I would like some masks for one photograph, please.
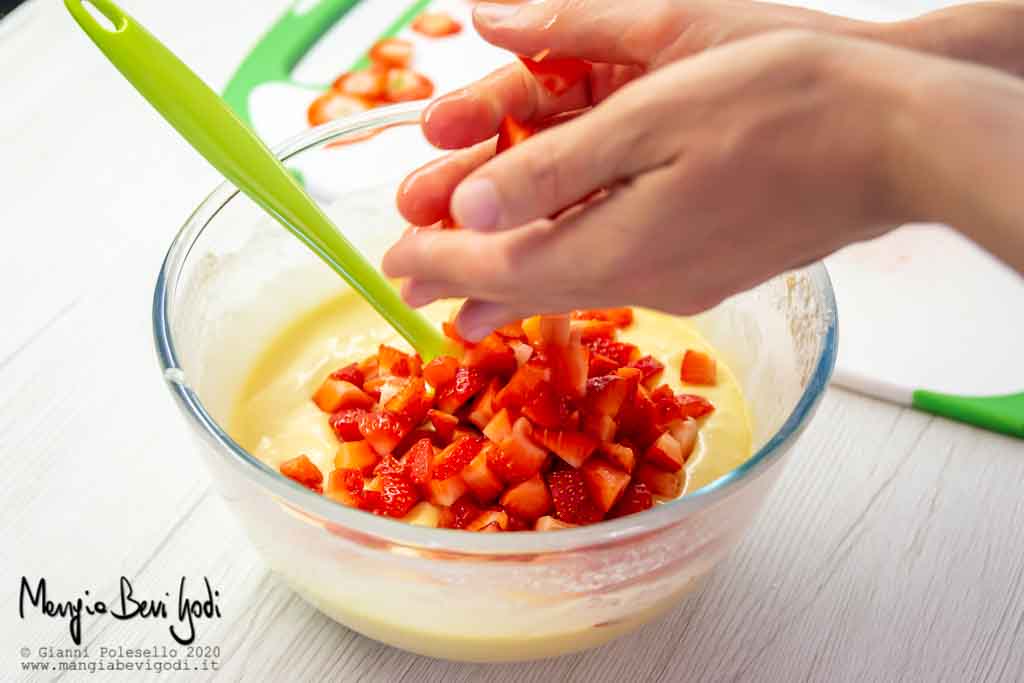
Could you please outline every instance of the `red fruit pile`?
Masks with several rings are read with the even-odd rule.
[[[280,465],[284,475],[343,504],[394,517],[403,517],[421,500],[436,506],[441,526],[478,531],[547,530],[592,523],[645,510],[653,505],[654,496],[673,498],[681,492],[685,476],[684,464],[694,448],[699,420],[715,408],[699,395],[675,394],[667,384],[658,384],[665,365],[617,338],[619,330],[632,324],[632,309],[607,309],[560,316],[537,316],[503,327],[475,345],[459,340],[450,324],[444,330],[465,348],[462,360],[443,355],[423,365],[418,357],[381,345],[378,354],[329,374],[313,396],[341,443],[327,481],[305,454]],[[682,366],[682,378],[714,384],[714,361],[706,354],[690,350]]]

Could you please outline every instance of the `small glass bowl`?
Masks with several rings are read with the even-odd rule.
[[[379,641],[424,655],[466,661],[512,661],[554,656],[593,647],[636,628],[678,605],[738,542],[778,476],[783,461],[815,411],[833,369],[837,347],[835,300],[826,270],[820,263],[779,277],[696,318],[698,326],[740,379],[753,414],[755,453],[745,464],[704,488],[645,512],[599,524],[561,531],[482,534],[414,526],[338,505],[279,475],[236,443],[226,430],[234,399],[255,359],[284,326],[347,287],[324,264],[230,184],[223,183],[197,208],[172,243],[156,285],[153,314],[156,349],[167,386],[180,408],[224,498],[270,566],[304,598],[333,619]],[[404,174],[438,154],[423,139],[417,126],[423,103],[414,103],[370,112],[305,132],[276,149],[351,240],[375,261],[405,227],[394,207],[395,190]]]

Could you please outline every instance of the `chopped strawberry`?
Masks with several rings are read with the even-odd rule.
[[[609,442],[613,440],[617,426],[614,420],[610,417],[606,415],[596,414],[588,414],[585,420],[583,431],[587,434],[594,437],[599,442]]]
[[[685,470],[670,472],[657,468],[650,464],[644,463],[638,466],[634,474],[634,481],[645,485],[653,494],[664,497],[671,498],[677,497],[681,490],[685,475]]]
[[[561,521],[551,516],[543,516],[536,521],[534,527],[534,531],[552,531],[562,529],[567,529],[576,527],[577,525]]]
[[[494,500],[501,493],[504,488],[502,481],[492,472],[487,463],[489,451],[498,448],[493,444],[487,444],[462,471],[460,475],[472,492],[477,501],[481,503],[488,503]]]
[[[512,374],[518,367],[515,354],[511,348],[502,337],[495,333],[492,333],[478,343],[467,349],[463,361],[465,366],[477,368],[486,373],[506,377]]]
[[[390,384],[394,384],[395,378],[380,376],[378,375],[365,381],[363,387],[364,391],[376,401],[380,401],[382,395],[382,391]],[[389,393],[388,397],[397,392],[397,388]]]
[[[653,443],[649,446],[644,456],[646,462],[666,471],[675,472],[680,470],[684,462],[679,443],[669,432],[665,432]]]
[[[456,372],[453,381],[438,389],[436,396],[436,405],[439,410],[449,413],[454,413],[467,401],[487,385],[487,376],[477,369],[461,367]]]
[[[626,473],[632,473],[635,465],[635,454],[632,448],[619,443],[602,443],[599,447],[599,451],[613,464]]]
[[[468,496],[464,496],[454,502],[450,507],[450,511],[452,515],[450,528],[463,529],[472,521],[478,517],[482,511]]]
[[[513,146],[518,145],[533,135],[536,129],[531,126],[517,121],[509,116],[505,116],[500,124],[496,148],[496,154],[499,154]]]
[[[496,329],[495,333],[508,340],[520,340],[526,337],[522,327],[521,321],[510,323]]]
[[[356,470],[365,473],[371,472],[380,459],[379,455],[363,440],[342,443],[334,459],[334,468]]]
[[[391,68],[386,75],[384,98],[387,102],[394,103],[425,99],[431,97],[434,91],[434,84],[425,76],[410,69],[404,68]]]
[[[614,339],[618,328],[611,322],[600,320],[574,320],[572,321],[573,330],[578,332],[582,340],[586,340],[599,338],[610,339]]]
[[[443,480],[459,474],[476,456],[481,450],[486,442],[482,437],[470,436],[455,441],[436,456],[432,477],[439,480]]]
[[[502,390],[495,397],[494,402],[495,408],[516,407],[523,406],[536,395],[541,385],[547,383],[550,375],[550,371],[531,363],[522,366],[514,374]]]
[[[360,98],[366,101],[372,101],[380,99],[384,92],[386,69],[377,66],[373,66],[368,69],[343,73],[331,84],[334,90],[349,96]]]
[[[613,360],[601,354],[591,350],[588,376],[591,378],[608,375],[614,373],[620,366]]]
[[[528,343],[534,346],[540,345],[541,341],[540,327],[541,323],[541,316],[535,315],[522,320],[521,325],[525,337]]]
[[[527,399],[522,405],[522,412],[534,423],[546,428],[557,428],[566,426],[569,416],[569,410],[566,402],[558,394],[549,382],[542,382],[536,389],[534,394]]]
[[[531,528],[528,521],[514,514],[510,510],[505,510],[508,517],[508,525],[505,531],[525,531]]]
[[[517,368],[520,368],[529,361],[534,352],[533,347],[528,344],[518,340],[513,340],[509,342],[509,346],[512,350],[515,356]]]
[[[318,389],[312,399],[323,412],[332,413],[345,408],[357,408],[368,409],[374,405],[374,399],[357,386],[349,382],[328,377]]]
[[[419,439],[403,457],[403,465],[410,480],[414,483],[420,485],[426,485],[432,478],[432,467],[435,454],[433,445],[429,439]]]
[[[283,475],[312,490],[318,493],[322,493],[322,487],[323,477],[322,473],[316,465],[305,455],[301,455],[297,457],[280,463],[279,470]]]
[[[363,99],[340,93],[334,90],[328,90],[313,101],[307,110],[307,118],[310,126],[317,126],[334,120],[366,111],[370,108],[370,104]]]
[[[648,355],[641,358],[630,364],[629,366],[640,370],[642,374],[641,381],[649,386],[658,380],[663,371],[665,366],[659,361],[652,356]]]
[[[360,416],[359,427],[360,432],[378,454],[384,455],[391,453],[411,429],[410,425],[403,420],[392,414],[385,411],[373,411]]]
[[[360,417],[368,411],[358,408],[349,408],[336,411],[329,419],[329,424],[339,440],[344,442],[349,441],[358,441],[363,439],[358,426]]]
[[[638,387],[634,393],[632,400],[628,399],[623,405],[618,417],[619,434],[630,437],[644,448],[658,438],[663,430],[659,426],[659,417],[657,407],[643,387]]]
[[[329,474],[325,495],[335,501],[353,507],[358,507],[360,503],[364,482],[363,474],[357,470],[347,469],[335,469]]]
[[[470,412],[468,416],[469,421],[481,429],[487,426],[495,414],[495,409],[493,405],[493,400],[499,389],[501,382],[497,379],[492,379],[486,390],[478,395],[473,404]]]
[[[467,531],[503,531],[507,529],[509,525],[509,517],[506,512],[499,510],[488,510],[483,512],[465,527]],[[493,528],[487,528],[493,525]]]
[[[619,328],[624,328],[629,326],[633,323],[634,315],[632,309],[627,307],[619,308],[580,310],[574,311],[571,315],[574,320],[596,320],[609,322]]]
[[[561,468],[550,471],[547,476],[547,482],[555,511],[555,516],[562,521],[577,524],[590,524],[601,520],[603,514],[591,498],[588,491],[582,475],[579,470],[572,468]]]
[[[446,442],[451,442],[455,429],[459,423],[458,417],[436,410],[432,409],[428,411],[427,416],[439,437]]]
[[[612,509],[609,511],[608,518],[615,518],[643,511],[653,506],[653,498],[649,489],[644,483],[634,481],[629,484],[622,496]]]
[[[586,409],[594,413],[611,417],[616,417],[628,395],[629,389],[629,382],[623,378],[616,375],[605,375],[587,380],[586,403]]]
[[[402,389],[384,404],[384,409],[410,424],[418,424],[424,420],[428,411],[431,407],[432,398],[427,394],[425,380],[419,377],[414,377],[406,381]]]
[[[379,488],[375,490],[365,490],[363,494],[363,506],[375,514],[393,517],[404,517],[420,499],[420,495],[413,483],[402,475],[387,473],[379,477]]]
[[[329,377],[336,380],[345,381],[361,388],[365,380],[365,376],[358,363],[353,363],[331,373]]]
[[[405,463],[388,454],[382,457],[372,471],[373,476],[379,480],[379,478],[387,475],[400,476],[407,476],[407,469]]]
[[[432,360],[423,367],[422,373],[427,382],[436,389],[438,389],[448,384],[454,380],[456,373],[459,368],[459,363],[456,359],[449,356],[438,356]]]
[[[374,378],[378,375],[379,365],[379,361],[376,355],[374,355],[366,358],[358,364],[358,368],[363,375],[363,382]]]
[[[663,384],[649,394],[650,400],[654,403],[658,417],[658,424],[665,425],[674,420],[681,419],[682,415],[680,406],[674,394],[668,385]]]
[[[468,489],[467,485],[460,476],[456,475],[444,480],[432,479],[426,483],[427,498],[430,502],[436,505],[445,506],[451,505],[466,493]]]
[[[378,359],[378,372],[382,375],[392,375],[398,377],[408,377],[413,375],[412,369],[414,365],[411,356],[387,345],[382,344],[379,348]]]
[[[474,526],[471,528],[467,526],[467,530],[474,531],[478,533],[494,533],[503,531],[498,521],[492,521],[489,523],[481,527]]]
[[[717,367],[715,359],[703,352],[692,350],[686,350],[681,366],[680,375],[681,382],[700,385],[715,385],[717,381]]]
[[[586,461],[580,469],[585,484],[592,500],[603,512],[607,512],[611,509],[621,496],[630,482],[630,475],[615,467],[601,457],[595,457]]]
[[[550,510],[551,500],[547,487],[538,473],[529,479],[509,488],[501,497],[500,503],[507,511],[520,518],[530,521],[534,520],[544,515]]]
[[[691,418],[683,420],[678,420],[671,422],[668,426],[669,430],[674,438],[679,443],[681,456],[684,462],[689,458],[693,451],[697,442],[698,428],[696,421]]]
[[[397,38],[386,38],[373,45],[369,52],[369,58],[375,64],[386,67],[405,67],[411,62],[414,48],[410,41]]]
[[[539,348],[548,347],[564,348],[569,345],[571,334],[571,324],[568,315],[544,315],[540,317],[538,342],[530,341]]]
[[[537,442],[553,452],[572,467],[578,468],[591,456],[598,446],[598,440],[589,435],[577,432],[560,431],[545,429],[539,429],[534,431],[534,438]]]
[[[677,394],[676,401],[680,408],[681,416],[685,418],[700,418],[714,411],[714,405],[704,397],[690,394]]]
[[[499,411],[483,429],[484,434],[492,443],[500,443],[512,435],[512,424],[508,410],[504,408]]]
[[[586,393],[590,350],[582,344],[577,335],[572,335],[564,347],[548,347],[546,351],[552,366],[553,383],[560,394],[574,399],[582,398]]]
[[[442,330],[444,334],[453,341],[462,346],[468,346],[470,345],[458,332],[453,322],[447,321],[442,324]]]
[[[448,36],[459,33],[462,29],[461,23],[454,19],[448,14],[444,12],[425,12],[416,17],[411,26],[413,30],[426,36],[436,38]]]
[[[514,425],[512,434],[500,443],[497,448],[488,452],[487,463],[493,472],[506,482],[512,483],[528,479],[541,470],[547,458],[547,452],[533,443],[531,438],[532,428],[526,418],[519,418]]]
[[[591,63],[577,58],[562,58],[537,60],[521,56],[520,60],[546,90],[556,97],[565,93],[575,85],[588,77],[593,68]]]
[[[582,341],[586,346],[590,348],[591,352],[608,358],[617,363],[619,367],[628,365],[633,357],[637,352],[637,348],[635,345],[604,338],[592,338]]]

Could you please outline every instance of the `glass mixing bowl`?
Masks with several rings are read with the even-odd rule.
[[[543,658],[597,646],[676,607],[737,543],[779,474],[783,461],[816,409],[831,374],[836,354],[836,315],[832,289],[824,267],[818,264],[777,278],[696,318],[699,328],[730,365],[745,390],[754,421],[754,454],[744,465],[702,489],[642,513],[591,526],[561,531],[488,534],[418,527],[338,505],[277,474],[237,444],[226,430],[233,401],[256,357],[286,324],[347,288],[339,278],[235,188],[225,182],[198,207],[171,245],[156,286],[153,314],[156,348],[167,386],[182,411],[224,499],[273,570],[309,602],[334,619],[374,639],[421,654],[458,660],[502,661]],[[277,149],[345,234],[375,261],[404,227],[394,207],[395,189],[405,173],[438,154],[422,138],[416,124],[423,104],[415,103],[371,112],[306,132]]]

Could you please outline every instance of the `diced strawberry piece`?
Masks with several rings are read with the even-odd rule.
[[[364,374],[357,363],[353,363],[331,373],[329,377],[336,380],[345,381],[361,388],[365,380]]]
[[[381,477],[389,475],[398,476],[407,476],[407,469],[405,463],[388,454],[380,458],[372,473],[378,480]]]
[[[515,356],[517,368],[520,368],[529,361],[534,352],[533,347],[526,343],[517,340],[509,341],[509,345]]]
[[[601,457],[595,457],[586,461],[580,469],[585,484],[592,500],[604,512],[608,512],[619,499],[630,482],[630,475],[615,467]]]
[[[512,147],[521,143],[533,135],[537,131],[534,127],[517,121],[509,116],[505,116],[500,124],[496,146],[496,154],[499,154]]]
[[[534,531],[552,531],[562,529],[567,529],[576,527],[577,525],[561,521],[551,516],[543,516],[536,521],[534,527]]]
[[[482,437],[470,436],[459,439],[440,452],[436,457],[432,477],[438,480],[444,480],[459,474],[477,455],[481,450],[486,442]]]
[[[470,345],[458,332],[453,322],[447,321],[442,324],[442,330],[445,336],[449,337],[452,340],[462,346],[468,346]]]
[[[477,369],[461,367],[456,372],[454,380],[448,384],[438,389],[436,396],[436,407],[443,412],[454,413],[467,401],[487,386],[487,376]]]
[[[508,409],[501,409],[483,429],[484,435],[492,442],[497,444],[503,441],[512,434],[512,423]]]
[[[593,338],[582,341],[592,352],[606,357],[617,363],[619,367],[628,365],[638,350],[635,345],[604,338]]]
[[[363,440],[342,443],[334,459],[334,468],[355,470],[368,473],[377,465],[380,456]]]
[[[558,395],[549,382],[542,382],[531,396],[522,405],[522,412],[534,423],[547,428],[557,428],[566,426],[569,416],[569,410],[566,401]]]
[[[420,485],[426,485],[432,478],[432,467],[435,454],[434,447],[429,439],[419,439],[403,457],[403,465],[410,480],[414,483]]]
[[[679,443],[669,432],[665,432],[649,446],[645,453],[645,462],[667,471],[674,472],[679,471],[682,467],[684,462]]]
[[[663,384],[650,393],[650,400],[654,403],[657,413],[658,425],[665,425],[682,417],[681,408],[669,386]]]
[[[550,346],[558,348],[563,348],[569,345],[571,330],[571,324],[568,315],[544,315],[540,317],[539,330],[539,344],[534,344],[539,347]]]
[[[677,394],[676,401],[680,408],[681,416],[685,418],[700,418],[714,411],[714,405],[704,397],[690,394]]]
[[[615,417],[619,412],[629,393],[629,382],[621,377],[614,375],[605,375],[587,380],[586,403],[586,409],[595,414]]]
[[[418,424],[424,420],[428,411],[431,407],[432,398],[427,394],[425,380],[419,377],[413,377],[407,381],[397,394],[384,403],[384,409],[411,424]]]
[[[391,377],[378,375],[365,381],[362,389],[376,401],[380,401],[382,393],[386,386],[393,384],[395,379]],[[397,392],[397,388],[393,391],[388,391],[388,398]]]
[[[540,327],[541,321],[541,316],[537,315],[522,320],[521,325],[524,334],[528,343],[534,346],[540,345],[541,341]]]
[[[359,408],[368,409],[374,405],[374,400],[357,386],[349,382],[328,377],[313,396],[313,400],[322,411],[332,413],[345,408]]]
[[[610,462],[624,472],[628,473],[632,473],[635,465],[635,454],[632,448],[619,443],[604,443],[599,446],[599,450],[607,459]]]
[[[577,58],[547,58],[540,61],[526,57],[521,56],[520,60],[546,90],[556,97],[565,93],[574,86],[588,77],[593,68],[591,63]]]
[[[522,406],[533,398],[537,393],[541,385],[546,383],[549,378],[549,371],[531,363],[524,365],[518,369],[505,386],[495,397],[494,404],[495,408],[516,407]]]
[[[548,347],[546,351],[552,366],[553,384],[561,395],[573,398],[581,398],[585,395],[589,364],[590,350],[581,343],[577,335],[572,335],[569,342],[563,347]]]
[[[504,531],[501,527],[499,522],[493,521],[479,528],[471,528],[467,527],[467,530],[474,531],[481,533],[492,533]]]
[[[619,328],[625,328],[632,324],[634,317],[633,310],[627,307],[619,308],[595,309],[574,311],[571,315],[574,320],[596,320],[609,322]]]
[[[478,343],[467,349],[462,362],[468,367],[474,367],[490,375],[509,376],[518,368],[515,354],[511,348],[501,336],[492,333]]]
[[[378,375],[379,363],[377,356],[375,355],[366,358],[358,364],[359,370],[363,373],[364,381],[372,379]]]
[[[366,413],[366,410],[357,408],[350,408],[340,410],[331,415],[329,419],[329,424],[340,441],[358,441],[363,439],[358,426],[360,417]]]
[[[353,507],[359,507],[364,481],[362,473],[356,470],[348,469],[334,469],[329,476],[325,492],[326,496],[339,503]]]
[[[449,356],[438,356],[424,366],[422,372],[423,376],[432,387],[438,389],[452,382],[455,378],[456,373],[459,368],[459,363],[456,359]]]
[[[432,479],[426,483],[427,498],[432,504],[444,506],[451,505],[466,493],[468,489],[467,485],[460,476],[456,475],[444,480]]]
[[[467,525],[481,514],[481,510],[467,495],[455,501],[450,507],[451,517],[449,528],[464,529]]]
[[[411,25],[413,30],[425,36],[439,38],[459,33],[462,29],[462,24],[444,12],[425,12],[417,16]]]
[[[504,488],[502,481],[492,472],[487,464],[488,452],[498,447],[493,444],[487,444],[462,471],[460,475],[479,502],[488,503],[495,499]]]
[[[497,448],[488,452],[487,463],[491,470],[503,480],[512,483],[528,479],[541,470],[547,458],[547,452],[533,443],[531,438],[532,428],[526,418],[521,418],[514,424],[512,434],[500,443]]]
[[[509,488],[501,497],[500,503],[507,511],[518,517],[531,522],[544,515],[550,510],[551,500],[547,487],[538,473],[529,479]]]
[[[608,357],[595,352],[591,350],[588,376],[591,378],[608,375],[614,373],[620,367],[618,363]]]
[[[363,506],[376,514],[393,517],[404,517],[420,499],[420,495],[413,483],[403,476],[389,473],[379,477],[379,488],[375,490],[365,490],[363,494]]]
[[[698,426],[695,420],[691,418],[683,420],[675,420],[668,425],[669,430],[674,438],[679,443],[681,456],[684,462],[687,460],[694,450],[697,441],[698,431]]]
[[[389,67],[405,67],[411,62],[414,47],[410,41],[396,38],[386,38],[374,44],[369,53],[369,57],[372,62],[379,65]]]
[[[410,425],[396,416],[385,411],[374,411],[367,413],[360,417],[359,428],[362,435],[375,451],[382,455],[391,453],[402,441],[405,436],[411,429]]]
[[[509,340],[520,340],[524,338],[525,334],[522,327],[521,321],[511,323],[507,324],[495,330],[495,333]]]
[[[629,390],[627,393],[627,397],[631,396],[632,392],[636,391],[642,377],[642,372],[636,368],[626,367],[620,367],[615,372],[616,375],[626,380],[629,384]]]
[[[301,455],[297,457],[280,463],[279,470],[283,475],[316,492],[322,493],[323,475],[317,466],[305,455]]]
[[[619,434],[630,437],[644,448],[658,438],[663,430],[659,426],[659,418],[657,408],[643,387],[637,387],[632,400],[627,399],[618,416]]]
[[[531,529],[530,523],[526,520],[513,514],[509,510],[505,510],[508,517],[508,526],[505,531],[526,531]]]
[[[717,381],[717,365],[715,359],[708,354],[690,349],[686,351],[681,365],[680,376],[682,382],[691,384],[704,385],[715,385]]]
[[[428,411],[427,416],[439,437],[446,442],[451,442],[455,429],[459,423],[458,417],[436,410],[432,409]]]
[[[611,322],[599,320],[574,320],[572,323],[572,328],[574,332],[578,332],[581,340],[586,340],[599,338],[610,339],[614,339],[618,328]]]
[[[609,442],[613,440],[616,432],[617,426],[614,420],[610,417],[606,415],[594,414],[588,414],[585,420],[583,431],[587,434],[594,437],[599,442]]]
[[[562,521],[577,524],[588,524],[600,521],[604,515],[590,497],[582,475],[579,470],[572,468],[561,468],[550,471],[547,476],[547,482],[555,511],[555,516]]]
[[[493,379],[486,390],[478,395],[473,404],[470,412],[468,416],[469,421],[481,429],[485,428],[489,423],[495,414],[495,409],[493,405],[493,400],[500,387],[500,383],[498,379]]]
[[[641,358],[630,364],[629,366],[640,370],[642,374],[641,380],[645,385],[650,386],[658,380],[663,372],[665,366],[659,361],[652,356],[648,355]]]
[[[572,467],[578,468],[591,456],[598,446],[598,440],[589,435],[577,432],[560,431],[545,429],[539,429],[534,431],[534,438],[537,442],[553,452]]]
[[[664,497],[671,498],[677,497],[681,491],[685,475],[685,470],[674,472],[665,471],[647,463],[642,463],[637,468],[634,474],[634,481],[644,484],[653,494]]]
[[[506,530],[509,525],[509,517],[506,512],[499,510],[487,510],[482,513],[465,527],[467,531],[485,531],[489,530],[502,531]],[[488,529],[492,525],[497,528]]]
[[[379,346],[378,361],[378,372],[382,375],[391,375],[399,377],[408,377],[412,375],[412,365],[410,356],[392,347],[383,344]]]
[[[653,506],[653,498],[651,492],[644,483],[634,481],[629,484],[619,501],[609,512],[608,518],[616,518],[646,510]]]

